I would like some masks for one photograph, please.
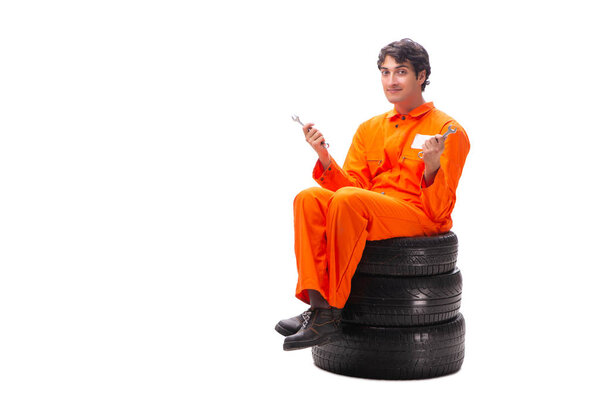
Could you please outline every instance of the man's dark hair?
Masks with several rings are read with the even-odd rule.
[[[393,42],[382,48],[379,54],[377,64],[379,69],[388,55],[394,58],[397,63],[401,63],[406,61],[410,61],[414,68],[417,78],[421,71],[425,70],[425,80],[421,86],[421,90],[424,91],[426,86],[430,83],[428,79],[430,75],[431,71],[428,54],[424,47],[408,38],[406,38],[399,41]]]

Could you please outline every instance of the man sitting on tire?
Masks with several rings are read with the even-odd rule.
[[[274,329],[286,336],[284,350],[300,349],[330,342],[339,334],[341,311],[350,293],[351,281],[361,257],[366,241],[399,237],[436,235],[449,231],[452,225],[451,213],[455,204],[457,187],[470,146],[468,138],[463,128],[452,118],[434,107],[433,103],[425,101],[422,93],[429,82],[430,69],[428,52],[420,45],[408,38],[385,46],[380,52],[378,62],[384,94],[395,107],[390,111],[374,117],[359,126],[342,168],[329,156],[323,134],[310,123],[302,127],[306,140],[318,154],[318,160],[313,171],[313,177],[321,187],[310,188],[299,193],[294,201],[295,249],[298,273],[296,297],[310,305],[309,309],[300,315],[279,322]],[[452,132],[443,138],[445,132]]]

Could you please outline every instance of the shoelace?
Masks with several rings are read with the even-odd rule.
[[[312,312],[313,311],[308,310],[304,312],[301,315],[304,320],[302,326],[303,330],[307,326],[311,316]]]

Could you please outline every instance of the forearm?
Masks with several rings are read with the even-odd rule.
[[[320,161],[323,168],[325,170],[330,166],[331,162],[331,160],[327,151],[325,154],[319,154],[319,161]]]
[[[438,159],[437,165],[435,164],[431,165],[425,164],[425,169],[423,175],[423,180],[425,184],[426,187],[430,186],[434,181],[438,171],[440,167],[440,163]]]
[[[352,186],[367,189],[370,187],[369,182],[365,183],[359,176],[352,172],[346,171],[336,163],[335,159],[331,158],[328,168],[324,168],[321,161],[317,161],[313,170],[313,178],[320,186],[329,190],[335,191],[343,187]]]

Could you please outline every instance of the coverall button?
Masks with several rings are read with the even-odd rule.
[[[403,121],[404,120],[407,118],[404,116],[401,117]]]
[[[395,127],[398,128],[398,124],[396,124]]]
[[[325,178],[320,178],[321,181],[325,180],[323,179]]]
[[[385,192],[381,192],[382,195],[385,195]]]

